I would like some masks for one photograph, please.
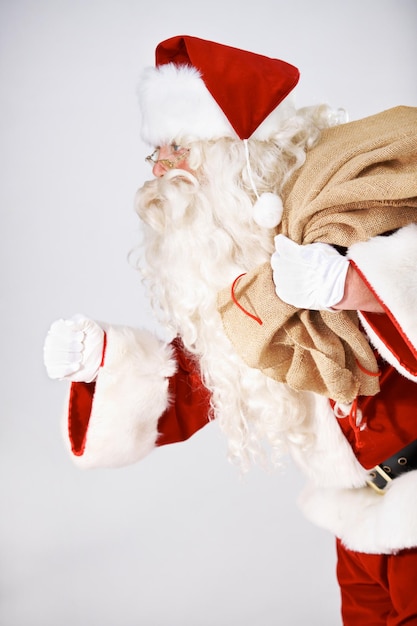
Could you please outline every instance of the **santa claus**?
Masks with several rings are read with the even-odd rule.
[[[288,452],[306,473],[307,483],[300,505],[309,519],[336,534],[338,550],[338,577],[342,593],[342,612],[345,625],[417,623],[417,445],[417,325],[414,315],[417,303],[417,212],[417,110],[402,106],[359,121],[346,123],[341,112],[322,105],[296,110],[291,94],[300,76],[297,69],[286,62],[185,35],[163,41],[156,49],[156,66],[145,70],[139,88],[143,138],[152,148],[148,160],[155,176],[137,192],[136,208],[143,225],[143,255],[139,264],[157,317],[172,336],[168,342],[147,331],[105,324],[81,317],[53,322],[45,342],[44,357],[49,377],[71,381],[67,409],[67,438],[74,461],[82,467],[115,467],[137,462],[159,445],[185,440],[214,418],[227,438],[230,456],[245,471],[253,461],[278,463]]]

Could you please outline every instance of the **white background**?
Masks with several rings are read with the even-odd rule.
[[[416,105],[417,9],[416,0],[259,0],[249,3],[238,0],[189,1],[185,0],[2,0],[0,7],[1,171],[1,407],[0,626],[338,626],[340,621],[333,538],[308,524],[297,510],[296,499],[302,480],[292,467],[273,477],[255,469],[243,483],[226,459],[225,443],[213,424],[186,443],[160,449],[138,465],[124,469],[79,471],[66,454],[60,431],[60,418],[65,384],[48,380],[42,364],[42,342],[52,320],[79,312],[110,322],[155,327],[136,272],[128,265],[127,254],[139,239],[139,223],[133,211],[133,194],[149,174],[143,157],[150,151],[139,140],[139,119],[135,91],[142,66],[153,64],[156,43],[173,35],[190,34],[281,58],[298,66],[302,72],[297,101],[301,105],[322,101],[347,108],[352,120],[398,104]]]

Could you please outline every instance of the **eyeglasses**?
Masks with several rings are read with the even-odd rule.
[[[179,147],[180,152],[181,153],[170,159],[158,159],[160,149],[156,148],[152,154],[147,156],[144,161],[148,162],[151,166],[157,165],[155,164],[160,163],[165,167],[169,169],[173,168],[180,162],[186,159],[190,151],[190,148],[183,148]]]

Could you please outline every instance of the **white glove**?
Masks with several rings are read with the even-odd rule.
[[[77,315],[67,320],[61,319],[54,322],[51,326],[47,334],[44,345],[44,363],[49,377],[53,379],[64,379],[76,382],[92,382],[96,378],[101,364],[104,344],[104,331],[96,322],[81,315]]]
[[[276,251],[271,258],[271,264],[273,271],[273,277],[276,292],[280,299],[289,304],[298,308],[316,310],[332,310],[331,307],[339,303],[343,297],[347,272],[349,267],[349,261],[337,252],[331,245],[323,243],[315,243],[303,245],[299,245],[283,235],[278,235],[274,238]]]

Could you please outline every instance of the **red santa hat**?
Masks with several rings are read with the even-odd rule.
[[[142,117],[142,139],[153,146],[165,145],[186,138],[187,142],[194,140],[207,140],[225,137],[239,138],[247,142],[249,138],[267,140],[283,121],[294,114],[294,104],[288,96],[299,80],[299,70],[287,62],[190,36],[176,36],[162,42],[157,46],[155,54],[156,66],[145,70],[139,86],[139,101]],[[266,206],[259,213],[266,226],[276,225],[276,207],[270,208],[280,198],[265,193],[260,199],[252,182],[258,201],[265,201]],[[251,174],[248,155],[248,170],[252,181]]]

